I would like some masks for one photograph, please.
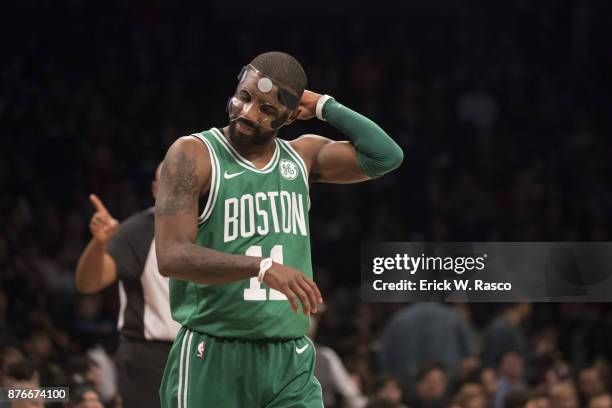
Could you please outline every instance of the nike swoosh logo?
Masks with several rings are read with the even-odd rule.
[[[300,348],[296,347],[296,350],[297,354],[302,354],[308,346],[308,344],[304,345],[304,346]]]
[[[226,179],[230,179],[235,177],[245,172],[246,171],[242,171],[237,173],[230,174],[226,171],[225,170],[224,177]]]

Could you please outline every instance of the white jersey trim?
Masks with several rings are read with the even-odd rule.
[[[219,161],[215,151],[211,143],[201,134],[193,134],[191,135],[201,140],[206,146],[208,150],[211,161],[211,184],[209,190],[208,200],[204,209],[198,218],[198,224],[201,225],[205,223],[209,219],[216,204],[220,183],[221,174]]]
[[[311,207],[311,202],[309,192],[310,194],[310,186],[308,181],[309,177],[305,163],[301,157],[290,144],[289,142],[281,139],[276,139],[281,141],[280,143],[288,154],[292,157],[298,162],[298,166],[300,166],[303,177],[308,194],[308,211]]]
[[[221,131],[216,128],[212,128],[211,130],[213,134],[217,139],[224,147],[233,157],[239,165],[249,170],[253,171],[257,173],[268,173],[272,171],[276,166],[279,160],[280,154],[279,144],[278,141],[275,141],[275,150],[269,162],[261,169],[256,168],[252,163],[240,155],[236,150],[226,139],[221,132]]]

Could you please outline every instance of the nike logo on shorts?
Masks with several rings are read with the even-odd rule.
[[[296,352],[297,354],[301,354],[305,351],[308,346],[308,344],[304,345],[304,346],[300,348],[296,347]]]
[[[226,170],[224,173],[224,178],[226,179],[230,179],[235,177],[245,172],[245,170],[237,173],[229,174]]]

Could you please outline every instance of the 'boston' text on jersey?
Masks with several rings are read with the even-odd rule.
[[[261,235],[266,235],[270,232],[307,236],[307,232],[302,193],[283,191],[269,191],[266,193],[258,191],[255,195],[245,194],[238,198],[233,197],[225,199],[224,206],[225,223],[224,228],[224,242],[230,242],[238,237],[247,238],[256,234]]]

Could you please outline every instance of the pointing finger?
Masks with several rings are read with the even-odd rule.
[[[90,194],[89,198],[95,207],[97,211],[102,212],[100,213],[110,214],[109,212],[100,199],[94,194]]]

